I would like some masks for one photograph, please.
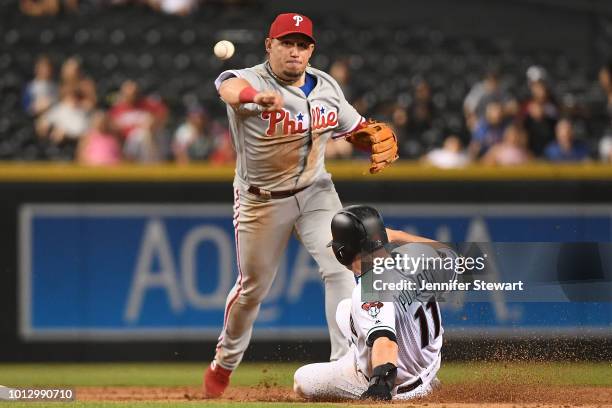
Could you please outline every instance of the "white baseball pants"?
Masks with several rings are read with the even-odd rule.
[[[337,361],[311,364],[299,368],[294,375],[294,391],[303,398],[310,399],[358,399],[368,389],[368,381],[365,375],[358,370],[356,362],[356,346],[353,344],[345,355]],[[338,305],[336,316],[337,322],[347,342],[350,341],[349,317],[351,308],[351,299],[349,298],[341,301]],[[432,384],[428,382],[420,385],[408,392],[398,394],[397,390],[404,384],[397,385],[392,391],[392,400],[406,400],[427,395],[432,391]]]

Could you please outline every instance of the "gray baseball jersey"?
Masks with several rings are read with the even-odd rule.
[[[237,70],[228,70],[221,73],[214,83],[218,89],[223,81],[232,77],[244,78],[258,91],[272,90],[281,94],[284,100],[284,107],[282,111],[264,112],[262,107],[253,103],[243,104],[236,108],[227,106],[230,129],[237,154],[236,179],[243,188],[251,185],[272,191],[279,191],[301,188],[309,185],[325,173],[324,161],[325,147],[330,137],[339,137],[355,129],[364,119],[346,100],[337,82],[330,75],[309,66],[305,71],[316,78],[316,85],[307,97],[299,87],[282,85],[273,76],[267,62],[253,67]]]

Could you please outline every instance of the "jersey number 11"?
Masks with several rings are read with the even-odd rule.
[[[425,309],[430,310],[433,319],[434,325],[434,339],[439,336],[441,327],[439,309],[435,297],[432,296],[429,300],[424,309],[422,305],[418,308],[414,315],[414,318],[419,320],[421,333],[421,348],[426,348],[429,344],[429,330],[427,318],[426,314]]]

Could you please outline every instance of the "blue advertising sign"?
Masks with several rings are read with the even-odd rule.
[[[226,297],[237,277],[231,205],[53,204],[35,204],[22,206],[19,219],[20,331],[23,339],[96,340],[215,339],[221,328]],[[450,242],[547,242],[612,241],[612,206],[491,205],[378,205],[388,226]],[[505,300],[503,294],[493,293],[489,302],[473,303],[452,302],[443,307],[444,323],[449,335],[499,334],[510,331],[546,333],[576,331],[598,333],[612,328],[612,308],[610,303],[513,303]],[[327,334],[324,307],[324,293],[317,265],[298,241],[291,239],[272,288],[261,309],[255,328],[254,338],[325,338]]]

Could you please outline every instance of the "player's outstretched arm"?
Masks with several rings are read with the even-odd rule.
[[[222,82],[219,88],[219,93],[222,99],[227,103],[235,107],[244,103],[254,103],[263,107],[267,111],[281,110],[283,106],[283,99],[281,95],[273,91],[259,91],[253,88],[249,82],[242,78],[231,78]]]
[[[424,243],[436,243],[437,241],[427,238],[407,233],[403,231],[395,230],[386,228],[387,235],[390,242],[402,242],[413,243],[417,242]]]
[[[411,234],[402,231],[386,228],[387,235],[390,242],[415,243],[422,243],[427,244],[434,249],[447,248],[449,247],[443,243],[424,237]]]
[[[378,337],[373,344],[371,354],[371,365],[373,368],[370,376],[369,387],[361,396],[362,399],[387,400],[392,400],[391,391],[395,385],[397,374],[398,347],[395,341],[387,337]]]
[[[386,337],[378,337],[374,342],[372,347],[371,356],[371,366],[374,367],[388,363],[393,363],[391,364],[397,365],[398,353],[398,346],[396,342]]]

